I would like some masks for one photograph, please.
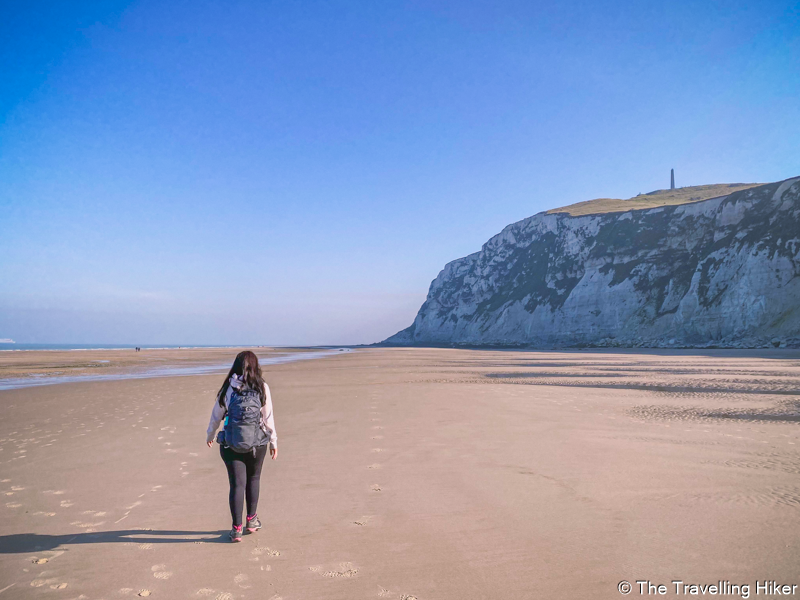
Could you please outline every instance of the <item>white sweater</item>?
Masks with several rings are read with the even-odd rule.
[[[225,409],[215,400],[207,432],[207,442],[212,442],[219,427],[226,415],[233,389],[240,386],[241,382],[236,375],[233,375],[225,397]],[[270,391],[268,386],[265,382],[264,387],[264,394],[265,402],[261,409],[261,427],[267,436],[270,448],[277,448],[277,435],[274,423],[273,409]]]

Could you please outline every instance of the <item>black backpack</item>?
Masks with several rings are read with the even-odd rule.
[[[224,428],[224,445],[239,453],[247,453],[267,443],[267,437],[261,426],[261,395],[256,391],[246,388],[232,389],[227,411],[227,418]]]

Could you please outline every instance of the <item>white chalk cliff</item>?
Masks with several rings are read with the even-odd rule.
[[[447,264],[435,280],[412,325],[383,342],[396,345],[486,345],[548,347],[601,346],[660,347],[731,347],[800,346],[800,177],[697,202],[622,212],[573,216],[566,213],[541,213],[506,227],[475,253]]]

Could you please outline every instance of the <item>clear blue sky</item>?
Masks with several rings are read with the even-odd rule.
[[[800,10],[792,1],[641,2],[420,1],[148,2],[3,2],[0,33],[0,336],[33,343],[325,344],[375,342],[410,324],[434,277],[446,262],[473,252],[507,224],[549,208],[598,197],[626,197],[668,186],[671,167],[679,186],[724,182],[767,182],[800,175]]]

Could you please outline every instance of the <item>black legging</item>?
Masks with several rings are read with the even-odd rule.
[[[242,518],[243,502],[246,497],[247,514],[252,515],[256,513],[259,494],[260,474],[267,451],[268,445],[258,446],[255,452],[239,453],[220,445],[220,453],[227,469],[230,487],[229,502],[233,525],[238,526],[242,525]]]

